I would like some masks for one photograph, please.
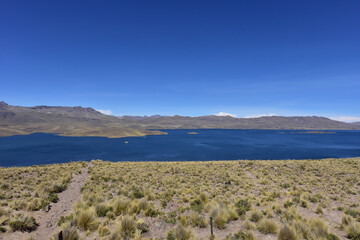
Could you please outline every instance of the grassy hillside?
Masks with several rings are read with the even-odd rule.
[[[93,161],[88,170],[89,175],[82,189],[82,198],[74,204],[71,212],[59,221],[59,230],[76,239],[210,239],[209,218],[213,218],[215,239],[241,239],[360,239],[360,158],[344,159],[266,161],[222,161],[200,162],[115,162]],[[3,236],[11,236],[12,228],[19,212],[30,217],[39,208],[44,207],[58,186],[53,185],[57,182],[66,187],[71,172],[76,175],[85,163],[70,163],[60,165],[37,167],[15,168],[0,168],[1,184],[0,199],[1,227]],[[60,169],[66,174],[58,180],[53,178]]]

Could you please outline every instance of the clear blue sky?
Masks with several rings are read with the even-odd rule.
[[[215,114],[221,112],[235,114],[240,117],[268,114],[287,115],[321,115],[335,118],[346,117],[360,117],[360,1],[306,1],[256,1],[147,1],[33,1],[2,0],[0,8],[0,99],[10,104],[27,106],[40,105],[90,106],[96,109],[111,110],[113,114],[149,115],[153,114],[197,116]]]

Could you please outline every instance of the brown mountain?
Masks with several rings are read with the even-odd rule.
[[[210,116],[194,117],[172,116],[162,116],[158,115],[146,117],[136,116],[128,116],[118,117],[105,115],[91,108],[75,107],[47,106],[24,107],[8,105],[4,102],[0,102],[0,136],[4,136],[28,134],[37,132],[52,133],[57,133],[67,136],[96,136],[115,137],[138,136],[157,134],[166,134],[162,132],[147,130],[148,129],[198,129],[211,128],[234,129],[297,129],[320,130],[328,129],[335,130],[360,130],[360,125],[341,122],[322,117],[282,117],[278,116],[254,118],[235,118],[228,116]]]
[[[360,126],[360,122],[353,122],[352,124]]]
[[[134,126],[150,129],[174,129],[178,128],[183,129],[217,128],[228,129],[297,129],[320,130],[330,129],[331,130],[360,130],[360,126],[343,122],[333,120],[323,117],[318,117],[314,116],[310,117],[287,117],[277,116],[254,118],[235,118],[228,116],[216,116],[212,115],[210,116],[194,117],[172,116],[160,116],[140,117],[122,116],[121,120],[125,126],[136,127]]]
[[[54,133],[59,133],[66,136],[97,136],[114,137],[141,136],[155,134],[163,134],[158,131],[151,131],[137,127],[133,128],[125,127],[122,123],[119,118],[112,116],[105,115],[91,108],[75,107],[42,106],[28,107],[15,106],[9,105],[4,102],[0,102],[0,136],[4,136],[28,134],[37,132]]]

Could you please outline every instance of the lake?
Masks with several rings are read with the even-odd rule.
[[[159,135],[153,136],[120,138],[112,139],[100,137],[64,137],[53,134],[39,133],[23,136],[0,137],[0,166],[26,166],[43,164],[62,163],[72,161],[88,161],[94,159],[99,159],[113,161],[195,161],[212,160],[261,159],[265,160],[274,159],[310,159],[360,157],[360,131],[322,131],[322,133],[309,133],[305,130],[223,130],[217,129],[181,130],[161,130],[168,132],[168,135]],[[187,134],[194,131],[198,134]]]

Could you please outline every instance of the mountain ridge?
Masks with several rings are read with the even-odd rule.
[[[0,136],[23,135],[39,132],[60,134],[66,136],[91,136],[114,137],[142,136],[156,134],[165,134],[158,131],[151,131],[140,128],[132,128],[123,126],[117,117],[103,114],[92,108],[84,108],[79,106],[75,107],[51,106],[41,105],[43,106],[26,107],[10,105],[4,102],[0,102]]]
[[[269,116],[254,118],[236,118],[229,116],[220,116],[212,115],[196,117],[176,116],[159,116],[155,117],[123,116],[120,118],[125,126],[140,126],[149,129],[174,129],[178,128],[183,129],[201,129],[205,128],[234,129],[294,129],[317,130],[360,130],[359,126],[352,124],[329,119],[324,117],[314,116],[295,116],[291,117],[279,116]]]
[[[5,136],[29,134],[37,132],[51,133],[55,133],[67,136],[84,136],[117,137],[140,136],[159,134],[167,134],[160,131],[153,131],[148,129],[211,129],[215,128],[220,129],[293,129],[316,130],[360,130],[360,125],[342,122],[329,119],[324,117],[312,116],[308,117],[298,116],[293,117],[275,116],[270,116],[255,118],[236,118],[229,116],[220,116],[212,115],[196,117],[181,116],[177,115],[173,116],[162,116],[158,115],[150,116],[124,116],[118,117],[104,114],[90,107],[85,108],[80,106],[72,107],[39,105],[31,107],[13,106],[2,101],[0,104],[0,136]]]

